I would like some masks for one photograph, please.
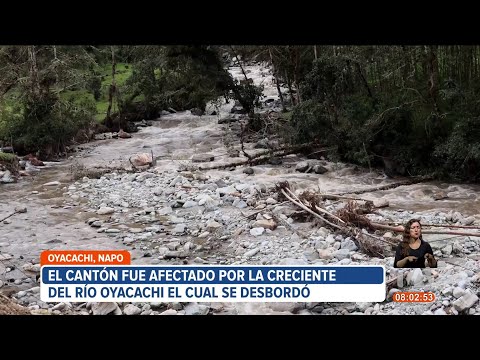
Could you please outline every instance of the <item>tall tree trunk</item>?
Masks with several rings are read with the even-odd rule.
[[[283,95],[280,88],[279,79],[276,66],[275,67],[274,59],[272,54],[271,47],[268,47],[270,58],[272,65],[272,71],[274,76],[278,94],[281,102],[282,107],[282,111],[284,112],[288,111],[287,110],[284,102]]]
[[[297,104],[299,104],[302,102],[300,90],[299,81],[299,50],[297,46],[294,51],[294,80],[295,86],[297,93]]]
[[[293,91],[290,78],[288,75],[288,73],[286,69],[285,72],[285,77],[287,84],[287,86],[289,90],[292,106],[294,106],[296,105],[295,96],[293,95]]]
[[[53,49],[54,61],[56,62],[58,61],[57,52],[56,46],[54,44]],[[56,84],[59,84],[59,77],[58,72],[55,65],[54,70],[55,74],[55,78]]]
[[[116,70],[116,66],[115,51],[114,46],[111,46],[112,69],[112,80],[111,84],[109,88],[109,96],[107,114],[107,119],[111,120],[110,119],[112,106],[113,104],[114,97],[116,90],[116,82],[115,78]]]
[[[355,62],[355,65],[358,73],[364,86],[367,91],[369,97],[373,99],[373,95],[369,85],[363,73],[359,62]]]
[[[40,93],[40,85],[39,83],[38,72],[36,54],[35,46],[29,46],[28,49],[29,60],[30,70],[29,68],[30,76],[31,90],[34,97],[38,97]]]
[[[231,49],[234,54],[235,58],[236,58],[240,68],[245,78],[245,80],[249,80],[248,79],[246,72],[245,72],[241,62],[236,52],[233,47],[234,46],[230,46]]]
[[[439,112],[437,100],[438,98],[438,92],[439,74],[437,52],[438,46],[432,45],[433,46],[428,46],[427,51],[427,69],[429,92],[429,96],[433,106],[435,112]]]

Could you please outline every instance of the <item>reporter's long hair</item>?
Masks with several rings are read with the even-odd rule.
[[[409,251],[410,247],[409,246],[411,225],[416,222],[419,223],[421,230],[422,226],[420,220],[421,219],[411,219],[405,224],[404,228],[403,239],[401,243],[402,249],[402,255],[406,257],[407,256],[409,256]],[[420,234],[420,240],[423,240],[422,234]]]

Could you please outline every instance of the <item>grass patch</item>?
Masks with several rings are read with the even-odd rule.
[[[112,64],[107,64],[97,70],[101,76],[101,95],[99,100],[95,101],[92,93],[85,89],[79,90],[66,91],[61,94],[62,99],[68,99],[72,100],[76,103],[81,103],[87,101],[93,101],[96,105],[96,111],[95,120],[100,123],[105,119],[108,107],[108,96],[109,88],[112,82]],[[115,78],[117,87],[123,86],[132,73],[132,68],[130,64],[124,63],[118,63],[116,66],[116,71]],[[112,106],[112,112],[118,111],[118,106],[115,99]]]
[[[285,120],[289,122],[291,120],[292,116],[292,111],[288,111],[284,113],[283,112],[279,113],[279,116],[280,118]]]
[[[123,86],[127,80],[132,74],[132,68],[130,64],[122,63],[118,63],[116,66],[116,71],[115,78],[117,86]],[[107,64],[101,69],[102,81],[102,92],[106,94],[108,93],[108,88],[112,82],[112,64]]]
[[[16,155],[9,153],[0,152],[0,161],[4,162],[8,162],[12,163],[16,161]]]
[[[96,103],[97,111],[95,118],[97,122],[101,122],[105,119],[108,107],[108,102],[106,101],[100,101]]]

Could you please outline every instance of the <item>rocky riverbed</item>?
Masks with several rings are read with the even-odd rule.
[[[165,115],[128,139],[107,138],[80,146],[70,158],[58,163],[50,163],[43,169],[17,183],[0,185],[0,220],[13,213],[0,223],[0,292],[33,313],[64,314],[117,314],[136,315],[174,314],[181,315],[206,314],[368,314],[480,314],[479,292],[480,288],[480,236],[425,234],[424,239],[430,242],[439,261],[437,269],[393,269],[393,250],[387,248],[383,255],[371,256],[361,249],[356,239],[339,233],[313,219],[298,216],[299,208],[279,195],[274,184],[287,180],[296,194],[307,190],[338,193],[394,183],[399,180],[386,177],[382,171],[369,172],[350,165],[316,159],[323,171],[302,173],[302,162],[311,160],[294,155],[285,157],[279,162],[249,167],[240,166],[211,170],[198,170],[199,166],[219,165],[244,160],[236,134],[240,117],[224,109],[215,115],[196,116],[188,112]],[[381,303],[45,303],[39,299],[39,254],[46,249],[125,249],[131,251],[133,264],[240,264],[331,265],[366,264],[385,265],[388,280],[394,279],[395,285]],[[472,185],[451,184],[431,182],[403,186],[391,189],[364,193],[361,197],[385,205],[367,216],[373,221],[402,224],[414,217],[421,218],[423,223],[472,226],[480,225],[478,188]],[[392,293],[400,291],[433,291],[436,297],[435,302],[413,304],[392,302]],[[131,157],[142,153],[153,154],[155,164],[141,171],[132,168]],[[250,155],[262,150],[262,143],[276,139],[261,139],[244,145]],[[323,206],[333,213],[343,206],[342,202],[327,200]],[[259,72],[254,78],[257,82],[272,75],[253,66],[250,73]],[[381,232],[375,236],[389,238],[399,235]]]

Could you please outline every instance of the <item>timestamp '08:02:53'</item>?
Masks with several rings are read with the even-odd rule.
[[[400,292],[395,292],[392,297],[393,302],[433,302],[435,299],[435,294],[432,292],[402,292],[398,291]]]

